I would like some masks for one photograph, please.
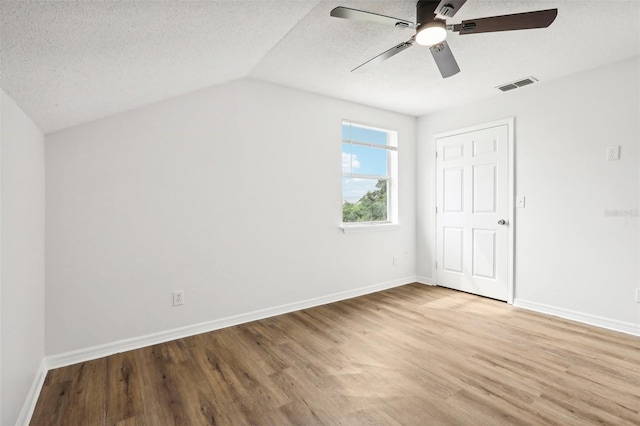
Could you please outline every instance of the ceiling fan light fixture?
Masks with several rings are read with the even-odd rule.
[[[440,43],[446,39],[447,31],[445,21],[433,20],[421,25],[418,29],[415,38],[416,43],[426,46],[432,46]]]

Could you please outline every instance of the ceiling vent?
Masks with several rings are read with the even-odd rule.
[[[528,77],[516,81],[511,83],[504,84],[497,87],[500,90],[504,92],[519,88],[525,86],[532,84],[538,81],[536,78],[532,77]]]

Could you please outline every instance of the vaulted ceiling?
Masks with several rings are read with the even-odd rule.
[[[0,38],[0,74],[2,87],[46,133],[237,79],[247,77],[417,116],[492,96],[505,96],[495,86],[530,76],[544,82],[640,54],[640,0],[469,0],[449,23],[475,18],[553,8],[559,9],[556,21],[547,29],[464,35],[450,33],[447,40],[462,71],[451,78],[442,79],[428,49],[417,45],[364,72],[349,72],[353,68],[412,36],[415,31],[330,17],[330,10],[339,5],[415,21],[415,0],[377,1],[331,0],[139,1],[135,0],[99,1],[46,1],[0,0],[1,23]]]

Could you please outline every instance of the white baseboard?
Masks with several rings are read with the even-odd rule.
[[[29,425],[32,416],[39,396],[45,380],[48,371],[45,359],[43,359],[40,364],[40,365],[21,411],[16,422],[16,426],[25,426]]]
[[[637,336],[640,336],[640,324],[629,323],[608,318],[557,307],[516,298],[514,301],[514,306],[571,320],[603,328]]]
[[[437,286],[434,279],[427,277],[417,276],[415,281],[421,284],[432,286]]]
[[[328,295],[246,313],[155,333],[128,339],[121,340],[100,345],[51,356],[45,358],[47,369],[53,369],[99,358],[123,352],[211,331],[292,312],[356,297],[399,286],[412,283],[417,281],[417,277],[411,276],[400,279]]]

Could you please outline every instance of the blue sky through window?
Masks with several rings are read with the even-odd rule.
[[[343,143],[343,173],[351,173],[367,175],[375,175],[384,177],[388,175],[387,165],[388,161],[388,151],[382,147],[388,146],[388,136],[387,132],[370,128],[355,126],[348,123],[343,123],[342,128],[342,136],[343,140],[362,142],[370,144],[380,145],[380,148],[347,143]]]
[[[387,159],[388,151],[385,149],[374,148],[370,147],[345,143],[343,146],[343,158],[346,154],[347,165],[343,163],[343,173],[351,173],[367,175],[375,175],[385,177],[388,175],[387,166]]]
[[[354,141],[364,142],[373,144],[386,145],[388,144],[387,136],[387,132],[370,128],[355,126],[348,123],[343,123],[342,128],[342,138]]]

